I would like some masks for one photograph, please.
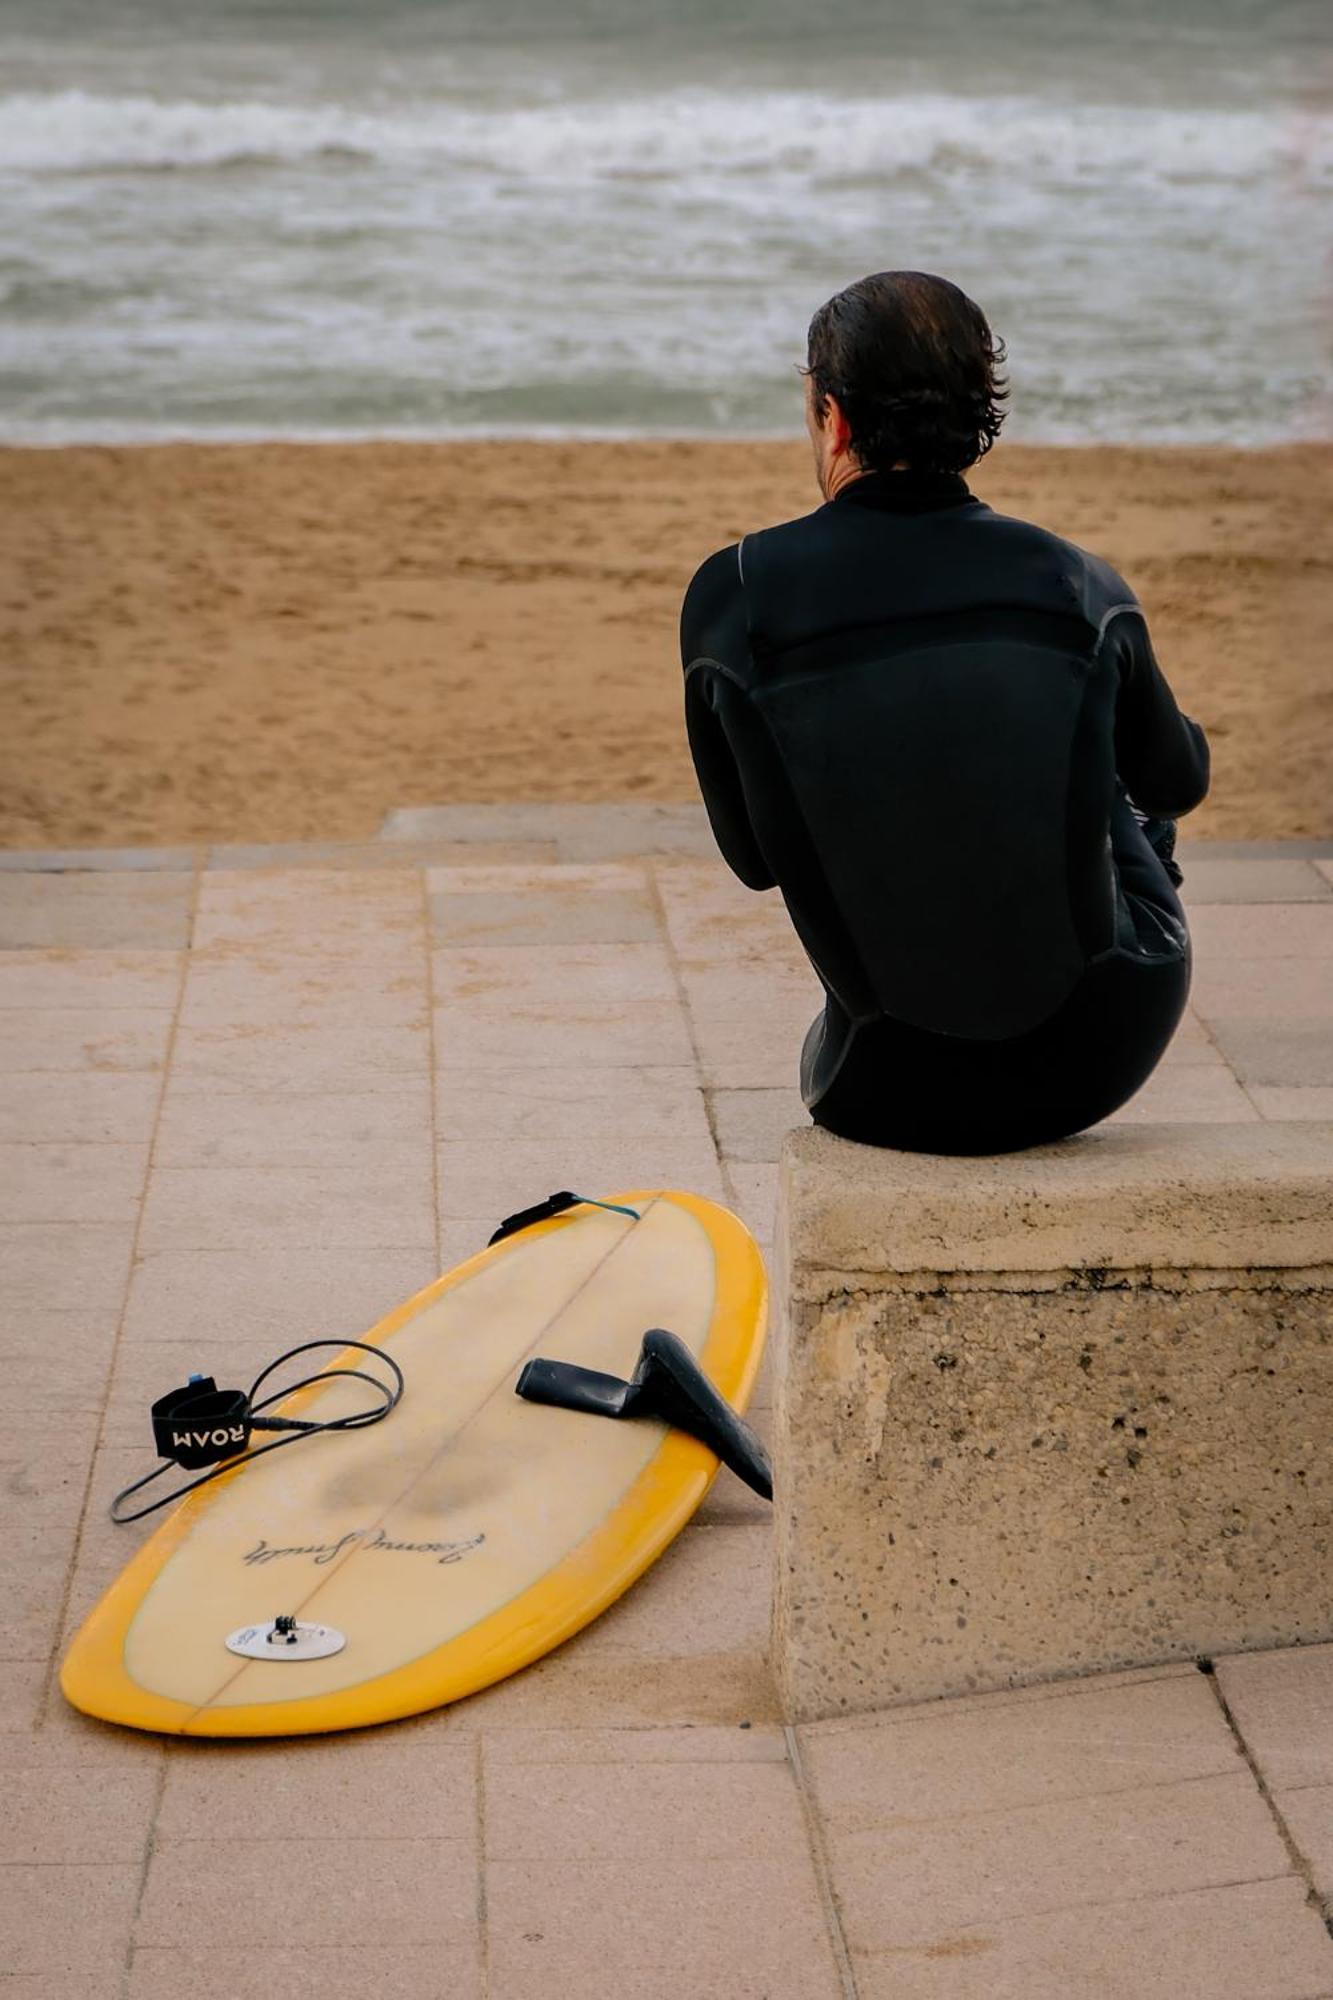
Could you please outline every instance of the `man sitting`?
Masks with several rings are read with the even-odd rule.
[[[801,1094],[815,1122],[855,1140],[913,1150],[972,1154],[1024,1148],[1086,1128],[1125,1103],[1158,1064],[1187,1004],[1192,955],[1172,857],[1175,820],[1207,795],[1210,756],[1202,729],[1180,712],[1154,657],[1144,615],[1129,587],[1108,564],[1039,527],[999,515],[971,494],[962,474],[992,446],[1003,419],[1002,353],[980,309],[950,282],[919,272],[881,272],[850,286],[817,311],[808,331],[805,413],[824,505],[709,556],[691,580],[680,620],[687,730],[714,837],[733,872],[756,891],[778,886],[827,997],[800,1054]]]

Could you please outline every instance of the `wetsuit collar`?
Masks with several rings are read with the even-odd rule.
[[[959,474],[922,473],[902,471],[868,471],[845,484],[827,504],[834,506],[849,503],[894,512],[923,512],[959,505],[973,498],[965,479]]]

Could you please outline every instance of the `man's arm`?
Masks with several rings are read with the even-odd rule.
[[[745,699],[742,691],[728,682],[725,668],[739,669],[748,657],[748,636],[736,545],[711,555],[696,573],[686,593],[681,615],[680,642],[685,681],[685,719],[693,762],[713,834],[726,863],[745,885],[759,891],[777,886],[752,828],[736,759],[723,721],[728,700]]]
[[[1156,660],[1142,609],[1134,602],[1115,614],[1112,638],[1120,678],[1115,723],[1116,768],[1134,803],[1145,813],[1155,818],[1176,819],[1198,806],[1209,791],[1210,751],[1202,726],[1181,712]]]

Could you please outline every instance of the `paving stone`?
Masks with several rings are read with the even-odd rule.
[[[388,813],[379,833],[384,842],[443,840],[465,842],[486,850],[493,843],[547,841],[554,846],[554,859],[569,862],[599,862],[631,855],[684,853],[713,856],[715,848],[702,803],[641,802],[590,803],[561,801],[403,808]]]
[[[277,1027],[184,1027],[176,1041],[171,1082],[175,1094],[259,1094],[286,1091],[308,1094],[364,1093],[375,1090],[412,1090],[429,1078],[430,1040],[425,1024]]]
[[[194,875],[186,872],[147,871],[119,873],[41,874],[11,871],[0,876],[0,948],[126,948],[177,951],[189,948]]]
[[[623,1140],[673,1137],[706,1142],[711,1136],[694,1066],[626,1066],[618,1068],[449,1066],[444,1062],[436,1071],[436,1119],[440,1137],[448,1141],[540,1141],[613,1137]]]
[[[544,892],[510,892],[482,898],[471,894],[439,894],[431,897],[430,907],[433,939],[436,944],[523,945],[635,942],[655,939],[658,934],[656,916],[641,894],[633,893],[557,897]]]
[[[1316,839],[1220,840],[1196,840],[1190,837],[1187,829],[1178,851],[1189,858],[1237,860],[1297,858],[1329,860],[1333,856],[1333,841]]]
[[[1182,896],[1188,911],[1199,905],[1224,902],[1239,903],[1291,903],[1323,900],[1333,896],[1333,883],[1322,874],[1320,864],[1297,858],[1221,859],[1191,855],[1187,861]]]
[[[96,1412],[73,1414],[34,1414],[22,1419],[7,1410],[0,1413],[0,1461],[4,1467],[9,1556],[17,1576],[31,1559],[46,1561],[39,1541],[51,1529],[62,1534],[77,1527],[83,1503],[87,1467],[98,1429]],[[30,1656],[19,1649],[15,1657]]]
[[[1316,902],[1269,904],[1221,904],[1205,906],[1192,914],[1190,926],[1197,962],[1209,968],[1215,959],[1226,965],[1235,957],[1260,961],[1271,968],[1273,959],[1333,960],[1333,900]]]
[[[809,1116],[795,1083],[781,1087],[740,1090],[715,1089],[707,1094],[720,1148],[725,1161],[764,1164],[776,1163],[786,1131],[807,1121]]]
[[[52,1223],[122,1222],[132,1226],[139,1212],[147,1171],[148,1149],[146,1142],[131,1144],[18,1141],[0,1144],[0,1181],[8,1221]]]
[[[63,1996],[71,1986],[54,1983],[95,1973],[111,1964],[118,1970],[123,1966],[142,1870],[141,1860],[110,1865],[13,1865],[0,1869],[0,1964],[10,1976],[39,1976],[52,1981],[52,1993]]]
[[[800,1052],[805,1029],[789,1023],[779,1033],[770,1028],[747,1030],[740,1021],[696,1027],[700,1052],[700,1074],[707,1088],[729,1090],[790,1088],[798,1080]]]
[[[615,1067],[640,1063],[672,1066],[693,1064],[693,1050],[665,952],[656,944],[464,947],[437,950],[433,955],[437,1007],[436,1038],[437,1060],[447,1065]]]
[[[488,1765],[486,1785],[486,1846],[488,1860],[541,1862],[553,1853],[598,1864],[638,1857],[649,1863],[665,1855],[718,1859],[759,1858],[783,1849],[801,1856],[806,1844],[803,1810],[793,1773],[787,1764],[770,1761],[654,1763],[639,1759],[623,1763]]]
[[[1312,1881],[1326,1908],[1333,1893],[1333,1785],[1318,1785],[1292,1791],[1279,1791],[1274,1794],[1274,1804],[1310,1873]]]
[[[34,1731],[43,1703],[48,1665],[47,1657],[22,1660],[5,1660],[0,1675],[0,1759],[3,1755],[6,1739],[13,1738],[26,1742]]]
[[[355,1338],[439,1275],[433,1250],[424,1245],[369,1249],[333,1244],[296,1250],[270,1244],[234,1249],[162,1249],[144,1254],[136,1264],[126,1312],[123,1338],[130,1343],[178,1340],[185,1334],[198,1341],[205,1371],[212,1343],[234,1339],[271,1341],[274,1354],[300,1340],[344,1335]]]
[[[55,1645],[62,1658],[82,1625],[137,1551],[165,1517],[160,1513],[139,1522],[115,1524],[109,1517],[113,1498],[154,1468],[156,1461],[145,1411],[138,1443],[100,1445],[92,1457],[87,1496],[72,1565],[67,1564],[70,1580]],[[172,1493],[177,1482],[171,1470],[141,1496],[143,1504]],[[65,1710],[63,1699],[53,1687],[49,1712]],[[160,1747],[156,1739],[131,1736],[142,1752],[148,1742]],[[162,1383],[162,1390],[175,1384]]]
[[[371,1183],[415,1150],[429,1167],[432,1127],[429,1098],[424,1088],[390,1092],[304,1093],[268,1091],[245,1095],[178,1095],[169,1085],[158,1126],[154,1155],[158,1167],[318,1167],[352,1165]],[[0,1084],[0,1130],[3,1126],[4,1091]]]
[[[5,2000],[122,2000],[125,1974],[120,1958],[114,1957],[96,1970],[62,1971],[38,1974],[20,1974],[6,1978],[4,1990]]]
[[[616,864],[582,866],[434,868],[427,875],[434,942],[438,944],[553,944],[639,942],[658,938],[658,913],[642,868]]]
[[[1218,1684],[1249,1752],[1255,1759],[1265,1782],[1272,1788],[1286,1790],[1300,1786],[1333,1785],[1333,1643],[1273,1651],[1234,1655],[1216,1662]]]
[[[1289,1878],[1105,1903],[1016,1920],[945,1926],[937,1937],[924,1945],[853,1954],[859,2000],[1121,2000],[1182,2000],[1321,2000],[1333,1991],[1333,1943],[1305,1899],[1304,1884]]]
[[[204,950],[229,945],[290,958],[311,955],[330,960],[369,961],[383,966],[395,959],[414,958],[425,936],[421,873],[413,869],[355,872],[313,868],[304,870],[208,872],[201,879],[194,935],[195,948]]]
[[[662,900],[672,945],[684,963],[703,965],[721,962],[767,963],[770,955],[781,952],[791,966],[807,963],[778,891],[757,893],[748,889],[716,859],[708,862],[671,863],[655,862],[653,871]]]
[[[1333,1121],[1333,1084],[1321,1086],[1271,1086],[1250,1084],[1248,1093],[1262,1117],[1276,1121],[1291,1120]]]
[[[566,906],[572,911],[577,903],[609,895],[634,895],[646,907],[652,907],[650,868],[642,862],[497,864],[488,849],[474,850],[472,858],[465,863],[430,867],[426,872],[427,892],[486,901],[504,894],[529,894]]]
[[[99,1771],[95,1783],[76,1764],[43,1756],[39,1739],[30,1746],[28,1760],[9,1760],[4,1771],[5,1812],[0,1819],[0,1864],[111,1864],[137,1860],[142,1856],[157,1800],[159,1777],[156,1757],[149,1750],[136,1765]]]
[[[211,871],[240,870],[328,870],[369,871],[420,868],[470,859],[476,849],[469,843],[411,840],[391,844],[378,840],[361,843],[218,844],[207,850],[206,867]],[[557,858],[555,843],[516,842],[486,848],[487,859],[528,864]]]
[[[76,1229],[49,1223],[0,1223],[0,1266],[4,1271],[4,1313],[19,1315],[32,1308],[119,1311],[129,1270],[131,1241],[128,1227],[114,1223],[87,1223]]]
[[[1219,1019],[1214,1028],[1217,1043],[1229,1064],[1247,1089],[1257,1086],[1275,1086],[1304,1089],[1333,1087],[1333,1023],[1325,1021],[1274,1020],[1259,1017]]]
[[[253,1830],[248,1841],[174,1838],[158,1842],[151,1859],[135,1936],[136,1945],[179,1948],[186,1919],[191,1947],[235,1951],[271,1957],[275,1950],[298,1956],[308,1948],[466,1944],[475,1926],[476,1865],[471,1838],[429,1839],[263,1838]]]
[[[430,1165],[419,1146],[402,1146],[393,1154],[381,1150],[371,1173],[356,1165],[305,1167],[269,1166],[154,1167],[144,1212],[139,1248],[145,1254],[166,1249],[247,1249],[260,1246],[300,1249],[317,1246],[434,1247],[435,1233]]]
[[[683,963],[682,978],[691,1014],[697,1024],[744,1024],[753,1029],[785,1031],[799,1027],[801,1034],[823,1005],[824,994],[810,966],[771,965],[753,967],[735,959],[724,963]]]
[[[280,1953],[282,2000],[330,2000],[330,1996],[373,1994],[376,2000],[483,2000],[480,1952],[474,1940],[453,1944],[406,1948],[383,1943],[372,1947],[305,1948]],[[184,1991],[194,2000],[274,2000],[274,1954],[219,1950],[200,1952],[179,1944],[169,1948],[145,1947],[135,1951],[125,2000],[178,2000]]]
[[[562,1992],[586,2000],[676,2000],[683,1993],[727,1995],[727,2000],[839,2000],[840,1987],[808,1853],[785,1845],[765,1858],[700,1856],[664,1849],[652,1856],[610,1857],[592,1867],[581,1857],[492,1862],[487,1869],[492,2000],[547,2000]]]
[[[772,1243],[776,1217],[778,1170],[776,1163],[732,1163],[727,1170],[741,1217],[762,1248],[767,1249]]]
[[[479,1218],[455,1217],[442,1217],[439,1226],[439,1263],[441,1272],[450,1271],[487,1246],[492,1235],[504,1217],[498,1212]]]
[[[787,1749],[784,1733],[776,1727],[704,1726],[693,1727],[548,1729],[544,1728],[487,1731],[483,1740],[487,1772],[505,1767],[549,1764],[577,1766],[700,1763],[786,1763]]]
[[[721,1202],[723,1196],[722,1175],[707,1135],[681,1140],[660,1137],[640,1140],[584,1139],[504,1140],[491,1143],[446,1140],[438,1147],[440,1208],[443,1216],[491,1213],[502,1216],[534,1204],[556,1189],[567,1188],[602,1199],[642,1188],[682,1188]]]
[[[150,1008],[174,1009],[179,994],[183,956],[177,952],[51,949],[0,951],[0,1007],[97,1009]]]
[[[668,1724],[760,1724],[777,1720],[776,1696],[765,1658],[769,1619],[770,1563],[768,1528],[764,1525],[688,1526],[644,1579],[568,1644],[518,1675],[452,1708],[452,1726],[466,1731],[544,1727],[638,1727]]]
[[[181,1017],[185,1028],[248,1029],[271,1027],[424,1026],[429,995],[424,949],[410,965],[396,955],[385,964],[305,953],[293,956],[225,947],[193,953]]]
[[[166,1778],[157,1825],[158,1838],[187,1841],[205,1831],[209,1840],[243,1842],[257,1836],[266,1841],[472,1839],[476,1823],[477,1755],[472,1742],[450,1740],[446,1717],[438,1714],[390,1731],[348,1732],[332,1737],[269,1742],[175,1743],[169,1746]],[[262,1801],[262,1826],[257,1822],[256,1803]]]
[[[113,1307],[97,1311],[30,1309],[16,1315],[0,1307],[0,1372],[5,1380],[4,1408],[10,1417],[45,1416],[60,1417],[81,1412],[95,1414],[105,1401],[110,1360],[116,1337],[118,1311]]]
[[[171,1010],[0,1008],[0,1074],[52,1071],[141,1072],[162,1069],[174,1017]]]
[[[807,1725],[800,1730],[805,1766],[822,1818],[831,1830],[855,1832],[973,1813],[986,1813],[1239,1771],[1241,1755],[1205,1676],[1195,1675],[1114,1687],[1068,1684],[1063,1699],[1015,1705],[1002,1697],[979,1697],[965,1707],[949,1700],[896,1711],[893,1717],[853,1725]]]
[[[1256,1019],[1276,1024],[1315,1020],[1323,1022],[1326,1036],[1333,1043],[1333,965],[1318,956],[1272,960],[1236,956],[1198,967],[1192,990],[1192,1004],[1215,1036],[1219,1025],[1231,1019]]]
[[[105,1072],[46,1070],[34,1070],[0,1075],[0,1142],[29,1141],[63,1141],[77,1143],[146,1142],[151,1136],[162,1094],[162,1076],[152,1071]]]
[[[1225,1067],[1225,1061],[1213,1040],[1210,1031],[1193,1008],[1188,1007],[1162,1059],[1162,1068],[1206,1064]]]
[[[829,1833],[830,1866],[849,1946],[855,1953],[924,1946],[965,1927],[1102,1902],[1111,1884],[1119,1897],[1144,1897],[1281,1876],[1291,1872],[1285,1849],[1248,1771],[1020,1808]]]
[[[0,851],[0,871],[43,873],[132,872],[155,871],[179,872],[192,870],[196,862],[196,850],[186,847],[145,847],[111,848],[113,849],[11,850]]]
[[[1112,1114],[1109,1123],[1213,1122],[1217,1123],[1254,1122],[1261,1114],[1234,1075],[1222,1064],[1193,1063],[1161,1066],[1129,1101]]]

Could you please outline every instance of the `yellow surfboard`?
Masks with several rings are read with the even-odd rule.
[[[537,1355],[628,1378],[648,1327],[666,1327],[683,1341],[720,1394],[738,1410],[746,1406],[762,1353],[767,1304],[763,1261],[747,1229],[725,1208],[683,1191],[633,1191],[609,1197],[639,1217],[581,1204],[483,1250],[408,1301],[366,1335],[398,1361],[408,1384],[400,1407],[374,1428],[326,1434],[235,1467],[182,1501],[136,1555],[73,1640],[60,1677],[67,1700],[90,1715],[143,1729],[192,1736],[283,1736],[359,1727],[433,1708],[488,1686],[551,1651],[617,1599],[666,1548],[704,1499],[719,1460],[695,1438],[650,1419],[618,1422],[521,1400],[514,1387],[526,1360]],[[329,1631],[342,1644],[322,1657],[242,1657],[227,1646],[245,1628],[268,1629],[278,1616]],[[365,1384],[331,1382],[295,1393],[279,1414],[326,1419],[365,1405]],[[334,1367],[375,1366],[353,1348]]]

